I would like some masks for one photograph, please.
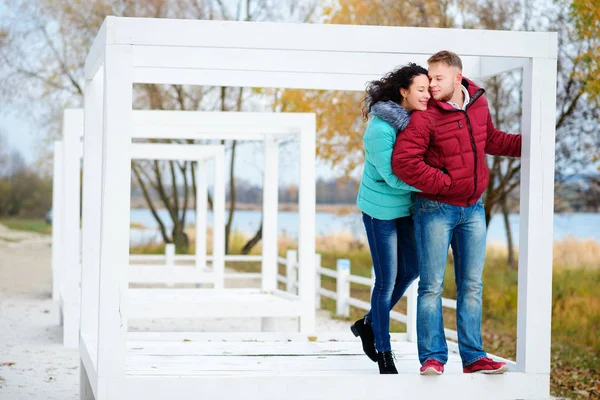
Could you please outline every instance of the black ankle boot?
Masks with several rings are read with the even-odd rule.
[[[399,374],[395,366],[392,351],[387,352],[382,352],[378,353],[378,363],[380,374]]]
[[[362,348],[365,353],[373,362],[377,362],[377,352],[375,348],[374,339],[375,341],[373,330],[371,326],[365,322],[364,318],[355,322],[351,327],[352,332],[357,338],[359,335],[362,342]]]

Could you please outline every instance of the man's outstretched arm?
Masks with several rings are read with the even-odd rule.
[[[392,156],[392,169],[395,175],[402,181],[428,194],[437,194],[447,191],[451,183],[451,179],[440,170],[432,167],[425,163],[424,159],[424,155],[428,148],[431,134],[431,125],[425,113],[416,111],[412,114],[410,123],[405,130],[398,133]]]
[[[495,128],[491,116],[488,110],[487,125],[487,137],[485,151],[486,154],[497,156],[501,156],[520,157],[521,155],[522,134],[509,134]]]

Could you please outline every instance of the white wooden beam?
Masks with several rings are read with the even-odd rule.
[[[550,34],[538,32],[477,30],[463,29],[395,27],[324,24],[309,24],[253,22],[211,21],[139,18],[117,18],[116,40],[118,44],[137,45],[179,46],[225,48],[262,49],[282,49],[308,51],[337,52],[382,53],[429,55],[448,47],[459,54],[468,56],[535,57],[555,57],[551,44]]]
[[[215,154],[215,178],[213,188],[213,237],[212,260],[212,265],[214,277],[214,289],[222,289],[224,286],[225,262],[224,258],[227,250],[225,247],[225,204],[226,200],[225,177],[225,151],[223,148]]]
[[[496,76],[502,73],[524,68],[527,63],[527,59],[519,58],[511,58],[489,57],[481,57],[480,62],[480,75],[474,78],[484,79]],[[470,76],[465,74],[468,78]]]
[[[341,75],[370,76],[377,79],[394,69],[412,62],[427,68],[427,60],[430,55],[421,55],[390,53],[371,53],[367,56],[359,52],[328,52],[304,50],[270,49],[179,47],[150,46],[134,46],[134,79],[150,75],[159,76],[171,69],[184,70],[195,70],[199,76],[209,71],[225,71],[229,74],[240,72],[261,72],[321,75],[334,76]],[[462,56],[463,72],[468,77],[478,77],[480,72],[480,56]]]
[[[81,335],[97,346],[98,340],[99,289],[100,260],[102,175],[103,121],[103,109],[104,73],[98,73],[93,79],[85,80],[84,99],[85,106],[88,111],[85,115],[83,145],[83,163],[82,196],[82,250],[81,273],[81,315]],[[91,354],[93,354],[94,376],[96,376],[97,357],[98,349],[94,348]],[[88,369],[88,377],[90,377],[90,370]]]
[[[552,278],[553,211],[554,188],[554,160],[557,59],[543,59],[533,58],[526,67],[524,72],[523,125],[523,146],[521,166],[521,202],[520,245],[518,287],[517,364],[519,371],[529,373],[550,374]]]
[[[60,298],[61,286],[61,279],[63,268],[63,251],[61,247],[62,243],[62,226],[63,190],[63,142],[59,140],[54,142],[53,167],[53,181],[52,204],[52,272],[52,299],[57,302]]]
[[[64,327],[63,334],[63,345],[68,348],[77,348],[79,341],[79,325],[80,313],[79,309],[80,297],[80,291],[79,286],[81,277],[80,258],[80,173],[80,145],[79,126],[71,117],[71,110],[65,110],[63,118],[63,185],[62,236],[61,240],[63,253],[62,260],[63,264],[62,273],[63,320]]]
[[[279,147],[278,142],[272,138],[265,137],[264,144],[263,192],[262,248],[262,290],[266,292],[273,292],[277,287],[277,259],[278,255],[277,240],[278,189]]]
[[[141,143],[135,143],[130,145],[131,151],[131,159],[160,160],[196,161],[211,158],[224,147],[220,145],[202,145],[180,144]]]
[[[107,16],[103,22],[98,33],[95,38],[91,48],[85,60],[84,70],[85,78],[89,80],[94,78],[96,74],[104,62],[105,54],[105,49],[107,44],[114,44],[115,38],[116,18],[112,16]]]
[[[197,162],[195,170],[196,186],[196,195],[195,234],[195,264],[197,273],[201,273],[206,266],[207,252],[207,214],[208,200],[207,202],[208,191],[207,178],[208,178],[206,162]]]
[[[316,116],[312,115],[311,119],[304,124],[300,138],[300,173],[299,196],[299,227],[298,242],[299,288],[298,292],[304,308],[304,313],[300,320],[300,332],[307,333],[315,330],[315,257],[315,223],[316,213],[315,209],[316,197],[316,190],[315,186],[316,178],[315,168],[316,146]]]
[[[115,391],[122,386],[126,371],[127,313],[127,295],[128,283],[126,267],[129,254],[130,194],[131,164],[130,158],[132,115],[132,57],[131,46],[107,46],[104,70],[104,132],[103,155],[102,196],[100,255],[100,287],[98,353],[99,400],[111,399],[111,391]]]

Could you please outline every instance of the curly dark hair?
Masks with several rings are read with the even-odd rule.
[[[363,117],[366,122],[372,106],[376,103],[382,101],[387,101],[391,100],[400,104],[402,97],[400,93],[400,88],[408,89],[413,82],[415,76],[423,75],[427,75],[427,70],[421,66],[414,63],[409,63],[390,72],[380,79],[368,83],[366,89],[366,96],[363,101],[364,105],[362,109]]]

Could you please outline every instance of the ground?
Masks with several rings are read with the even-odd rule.
[[[79,399],[79,361],[77,349],[65,349],[62,345],[62,330],[59,324],[58,305],[51,299],[51,257],[50,236],[10,230],[0,224],[0,322],[0,399],[15,400],[66,400]],[[217,331],[260,331],[260,320],[237,320],[191,321],[152,321],[144,322],[132,321],[130,328],[137,331],[153,330],[162,331],[180,330]],[[349,327],[350,322],[330,319],[328,312],[322,311],[317,313],[317,331],[346,331]],[[285,319],[277,322],[276,329],[284,331],[293,331],[297,325],[294,320]],[[249,286],[251,281],[242,283]]]

